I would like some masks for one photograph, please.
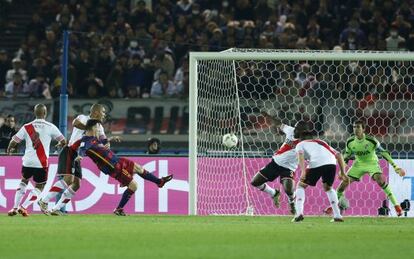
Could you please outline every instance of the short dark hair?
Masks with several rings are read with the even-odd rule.
[[[364,121],[360,120],[357,120],[353,123],[356,125],[362,125],[362,128],[365,128],[365,124]]]
[[[87,122],[85,128],[86,126],[86,130],[90,130],[97,124],[102,122],[99,120],[93,119],[89,119]]]

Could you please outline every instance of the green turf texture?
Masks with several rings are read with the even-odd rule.
[[[306,217],[302,223],[291,223],[289,217],[214,216],[206,217],[197,216],[137,215],[122,217],[107,215],[75,215],[55,217],[40,215],[32,215],[26,219],[20,216],[10,217],[3,214],[0,218],[0,258],[111,258],[115,259],[128,258],[304,258],[414,258],[414,219],[404,218],[347,218],[345,223],[330,223],[328,217]]]

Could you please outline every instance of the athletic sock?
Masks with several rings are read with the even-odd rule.
[[[337,196],[338,200],[341,199],[341,198],[344,194],[344,192],[337,191]]]
[[[55,198],[58,194],[68,188],[68,186],[64,180],[59,180],[53,185],[46,196],[42,198],[42,201],[46,203],[48,203],[51,199]]]
[[[120,201],[118,206],[117,209],[123,208],[132,196],[134,194],[134,190],[133,192],[132,190],[128,188],[128,189],[125,190]]]
[[[304,204],[305,200],[305,190],[303,187],[299,186],[298,186],[296,190],[295,206],[296,212],[296,216],[303,215]]]
[[[56,203],[52,210],[54,211],[59,210],[70,201],[73,196],[74,196],[75,192],[76,191],[73,191],[71,187],[68,187],[64,192],[62,195],[61,199]]]
[[[269,194],[272,197],[274,197],[275,193],[276,195],[276,190],[272,188],[268,185],[265,183],[259,186],[257,186],[258,189]]]
[[[32,190],[28,196],[25,201],[22,205],[23,208],[26,209],[33,203],[37,200],[41,193],[41,192],[42,191],[37,188],[36,188]]]
[[[295,196],[292,194],[286,194],[288,198],[288,201],[289,203],[293,203],[295,199]]]
[[[333,217],[336,218],[342,218],[341,213],[340,215],[340,210],[338,206],[338,197],[336,192],[332,187],[331,190],[327,191],[326,192],[327,195],[331,206],[333,210]]]
[[[382,188],[384,192],[387,196],[388,198],[394,206],[397,205],[399,205],[396,199],[396,198],[391,190],[390,186],[386,183],[382,186]]]
[[[25,183],[21,182],[20,182],[19,186],[16,191],[15,195],[14,204],[13,208],[18,208],[20,203],[22,199],[25,194],[27,186]]]
[[[146,170],[144,169],[143,173],[141,174],[137,174],[141,177],[146,180],[148,180],[158,185],[159,184],[161,183],[161,179],[158,178],[151,173],[150,173]]]

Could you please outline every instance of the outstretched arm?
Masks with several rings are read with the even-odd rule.
[[[397,174],[398,174],[402,177],[405,176],[405,172],[404,169],[401,168],[396,165],[391,156],[389,152],[383,148],[382,147],[382,146],[378,144],[377,149],[382,157],[391,165],[392,165]]]
[[[86,125],[81,122],[81,121],[76,118],[77,119],[74,119],[72,123],[74,127],[75,127],[82,130],[86,130]]]

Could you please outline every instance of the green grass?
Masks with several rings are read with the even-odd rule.
[[[329,217],[307,217],[303,223],[291,223],[289,217],[212,216],[208,217],[190,216],[148,216],[138,215],[123,217],[108,215],[72,215],[65,217],[49,217],[41,215],[31,215],[28,219],[20,216],[10,217],[0,215],[0,258],[142,258],[365,258],[414,258],[414,219],[402,218],[347,218],[345,223],[329,223]]]

